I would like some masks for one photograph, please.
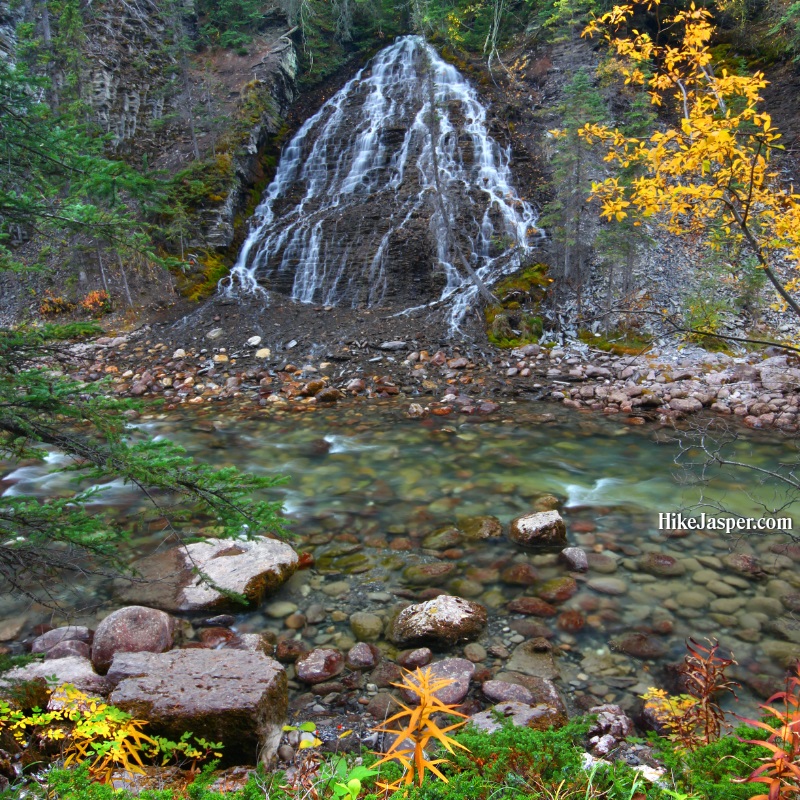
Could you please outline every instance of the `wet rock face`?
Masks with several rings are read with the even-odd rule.
[[[98,625],[92,648],[92,664],[97,671],[103,673],[107,671],[116,653],[121,652],[151,652],[160,653],[171,649],[174,637],[175,621],[171,616],[159,610],[138,606],[129,606],[113,612]]]
[[[477,638],[487,624],[487,609],[478,603],[458,597],[445,595],[422,603],[412,605],[402,610],[394,620],[389,629],[388,638],[398,646],[409,646],[429,644],[448,647]]]
[[[520,516],[513,520],[510,528],[509,537],[512,541],[525,547],[542,547],[557,546],[562,548],[566,547],[566,528],[563,520],[557,511],[552,510],[533,513]]]
[[[226,763],[252,764],[258,760],[266,764],[272,760],[277,749],[288,706],[287,681],[285,672],[279,663],[262,654],[233,650],[214,650],[190,649],[159,654],[147,653],[120,653],[115,657],[107,677],[115,687],[109,699],[112,704],[149,723],[149,731],[177,740],[186,731],[224,745],[223,756]]]
[[[248,601],[255,604],[278,589],[297,569],[298,555],[290,545],[274,539],[259,537],[248,541],[210,539],[160,553],[136,562],[133,566],[144,581],[125,585],[119,595],[129,602],[137,602],[172,612],[217,610],[232,606],[233,602],[218,589],[222,589],[246,597]],[[204,583],[197,571],[209,577],[210,584]]]

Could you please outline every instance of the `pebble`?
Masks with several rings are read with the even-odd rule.
[[[477,643],[470,643],[464,647],[464,655],[466,659],[474,663],[479,663],[486,660],[488,654],[485,648],[481,645]]]
[[[718,580],[710,581],[706,586],[706,588],[715,594],[722,597],[733,597],[738,594],[737,589],[725,582]]]
[[[295,613],[298,609],[296,604],[286,601],[276,601],[269,604],[264,608],[264,612],[271,618],[278,619],[286,617]]]
[[[610,595],[622,595],[628,592],[628,588],[626,584],[622,579],[614,578],[592,578],[587,582],[587,586],[597,592]]]

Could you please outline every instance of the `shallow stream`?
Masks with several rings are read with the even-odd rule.
[[[354,611],[369,611],[387,617],[398,602],[436,587],[482,602],[490,609],[490,625],[480,644],[511,649],[520,641],[546,632],[563,651],[559,663],[563,685],[579,707],[591,698],[634,706],[637,694],[666,679],[664,665],[681,660],[686,636],[718,638],[738,659],[737,677],[744,683],[737,711],[752,713],[757,697],[777,689],[785,662],[800,651],[800,628],[793,611],[800,608],[800,577],[791,551],[775,552],[784,536],[731,536],[710,531],[676,535],[658,529],[658,513],[676,511],[697,501],[700,489],[686,484],[675,462],[674,432],[539,404],[508,403],[490,420],[452,416],[409,421],[403,403],[354,401],[308,413],[210,408],[141,418],[138,426],[151,435],[169,437],[209,463],[290,477],[275,494],[283,500],[301,551],[313,552],[317,566],[299,573],[260,609],[239,616],[238,630],[287,632],[282,620],[297,610],[325,618],[290,635],[346,649],[355,641],[348,620]],[[487,514],[498,518],[506,528],[512,518],[547,504],[546,495],[556,496],[567,527],[569,543],[589,552],[590,572],[576,575],[578,592],[557,605],[558,616],[540,617],[509,613],[507,603],[522,595],[536,596],[547,582],[571,575],[555,553],[526,552],[505,539],[469,541],[449,531],[430,538],[432,532]],[[113,483],[101,501],[132,522],[132,547],[138,555],[151,552],[161,542],[152,514],[133,491]],[[718,477],[705,493],[740,515],[761,517],[757,499],[774,504],[773,490],[757,485],[752,473]],[[30,465],[7,470],[0,488],[45,497],[67,490],[68,481],[54,456],[46,467]],[[737,453],[754,465],[767,467],[797,455],[790,441],[761,433],[740,442]],[[3,617],[24,616],[26,629],[51,618],[45,609],[5,605]],[[109,588],[88,583],[78,587],[78,608],[103,601]],[[641,560],[650,553],[670,555],[678,561],[664,575]],[[451,564],[451,574],[428,580],[420,564]],[[758,558],[757,573],[727,558],[733,552]],[[96,617],[77,612],[72,620],[96,623]],[[484,665],[497,669],[502,663],[489,654]]]

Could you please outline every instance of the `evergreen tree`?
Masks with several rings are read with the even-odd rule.
[[[551,234],[557,246],[558,256],[555,273],[561,277],[563,284],[575,292],[580,307],[582,291],[588,275],[590,245],[586,229],[586,222],[588,211],[586,199],[590,191],[593,168],[590,156],[593,149],[577,133],[585,124],[601,122],[606,116],[605,102],[585,68],[580,68],[564,89],[564,99],[558,110],[562,116],[562,127],[554,133],[556,145],[552,160],[553,176],[553,198],[544,208],[540,222]]]
[[[52,327],[36,331],[0,330],[0,460],[44,462],[49,452],[56,451],[71,458],[70,470],[88,483],[117,479],[139,488],[151,501],[158,516],[166,522],[168,531],[174,534],[173,524],[191,514],[204,514],[226,536],[244,536],[283,532],[280,504],[259,499],[256,493],[279,482],[276,478],[251,476],[232,467],[217,469],[191,461],[182,449],[169,441],[132,436],[124,411],[133,407],[133,402],[107,396],[103,384],[81,384],[65,377],[58,367],[68,368],[72,356],[56,337],[69,336],[73,330]],[[108,515],[86,507],[98,497],[98,488],[77,489],[69,495],[41,500],[21,494],[0,495],[0,591],[11,591],[46,601],[50,596],[48,585],[54,575],[124,570],[127,562],[123,545],[128,533]]]

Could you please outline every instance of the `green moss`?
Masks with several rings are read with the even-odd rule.
[[[580,340],[595,349],[619,355],[638,355],[647,350],[652,343],[651,339],[634,332],[618,330],[605,335],[598,336],[587,330],[582,330],[577,334]]]
[[[206,252],[197,260],[201,267],[200,275],[191,280],[184,291],[189,300],[198,301],[205,299],[213,294],[220,280],[229,273],[230,265],[227,259],[221,254],[214,252]]]
[[[536,342],[541,338],[543,331],[543,321],[537,312],[544,297],[547,288],[553,281],[548,276],[548,268],[545,264],[537,263],[503,279],[494,288],[494,293],[500,300],[499,304],[486,307],[484,311],[489,342],[501,348],[513,348]]]

